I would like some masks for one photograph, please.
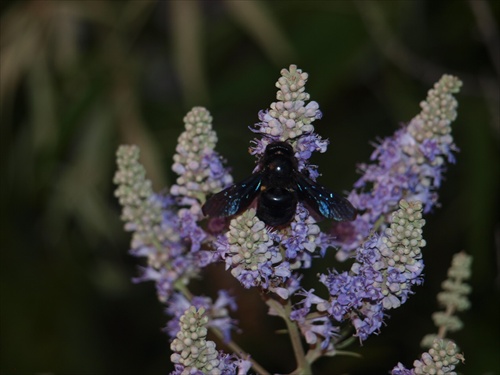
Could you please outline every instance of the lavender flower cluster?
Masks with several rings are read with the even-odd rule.
[[[446,160],[452,164],[455,160],[453,152],[457,150],[451,134],[451,123],[456,119],[458,103],[453,95],[459,91],[462,84],[458,78],[450,75],[444,75],[428,93],[426,100],[420,103],[421,112],[392,136],[382,140],[371,156],[371,163],[358,166],[363,176],[354,184],[354,188],[348,195],[349,200],[363,213],[357,217],[355,221],[334,224],[331,232],[336,238],[335,244],[340,248],[336,258],[343,260],[350,258],[364,240],[375,224],[387,222],[386,217],[394,210],[401,199],[422,201],[425,215],[437,205],[438,199],[437,190],[441,185],[446,167]]]
[[[390,225],[382,234],[374,233],[357,252],[356,260],[349,271],[340,273],[335,270],[319,276],[320,282],[326,286],[329,292],[328,300],[322,299],[311,291],[304,294],[304,298],[293,313],[293,319],[297,321],[306,337],[312,337],[313,333],[308,331],[309,326],[301,327],[311,315],[316,315],[328,316],[341,323],[347,316],[356,330],[356,334],[361,340],[365,340],[370,334],[379,330],[383,322],[384,310],[396,308],[406,301],[411,291],[411,286],[421,284],[422,280],[421,275],[423,268],[421,249],[425,244],[422,235],[422,228],[425,222],[422,218],[422,206],[420,202],[411,203],[401,200],[399,209],[393,213]],[[320,324],[315,324],[314,328],[317,332]],[[311,306],[316,306],[316,311],[312,312]],[[329,341],[322,341],[325,348]],[[331,337],[322,335],[326,340]],[[330,330],[328,322],[326,331]]]
[[[421,284],[423,265],[421,249],[426,244],[422,236],[423,214],[429,212],[436,204],[446,160],[452,163],[454,147],[450,125],[456,116],[456,102],[452,95],[459,90],[461,82],[453,76],[443,76],[421,105],[422,111],[409,124],[381,142],[372,156],[373,163],[360,165],[362,174],[348,198],[361,211],[355,222],[336,224],[329,233],[323,233],[306,207],[299,202],[294,218],[285,228],[268,228],[251,207],[227,223],[221,218],[204,219],[201,208],[207,197],[232,184],[232,179],[215,150],[217,139],[209,112],[201,107],[194,108],[184,117],[185,130],[179,138],[172,169],[179,176],[167,194],[155,194],[138,159],[140,151],[134,146],[121,146],[117,152],[118,170],[115,176],[116,194],[123,208],[122,218],[126,229],[133,232],[131,254],[147,258],[147,264],[137,281],[154,280],[160,301],[167,305],[166,312],[171,318],[165,330],[172,339],[174,374],[221,373],[246,373],[250,366],[259,373],[265,373],[257,362],[238,349],[235,357],[216,351],[215,344],[206,340],[206,330],[211,329],[234,348],[239,348],[231,340],[231,331],[237,327],[237,322],[229,317],[229,311],[236,309],[235,299],[226,291],[221,291],[215,301],[206,296],[193,296],[189,290],[189,280],[200,275],[201,268],[220,261],[244,288],[254,288],[266,295],[270,314],[279,315],[286,321],[297,358],[299,372],[308,372],[310,364],[322,355],[335,355],[342,325],[350,322],[361,341],[380,330],[387,310],[399,307],[413,293],[412,287]],[[250,128],[257,136],[249,152],[259,158],[271,142],[286,141],[293,147],[299,170],[314,180],[319,176],[317,167],[309,163],[312,152],[326,152],[328,142],[315,133],[313,122],[321,117],[319,106],[304,89],[309,76],[293,65],[283,70],[277,84],[277,100],[268,109],[259,113],[259,122]],[[313,289],[305,290],[302,284],[303,271],[311,267],[314,258],[324,256],[327,250],[339,246],[338,259],[355,258],[349,271],[330,270],[318,276],[318,287],[327,292],[322,296]],[[309,345],[308,352],[304,354],[299,333]]]
[[[208,319],[207,327],[216,329],[226,341],[230,341],[230,333],[235,323],[229,316],[229,310],[234,310],[236,305],[233,298],[225,291],[220,291],[218,298],[214,301],[209,297],[192,296],[188,289],[189,281],[199,276],[201,269],[211,263],[218,260],[214,252],[209,251],[209,234],[198,224],[202,218],[201,205],[206,195],[233,181],[222,165],[221,160],[214,150],[217,137],[211,129],[211,116],[204,108],[195,108],[184,117],[186,131],[180,136],[174,161],[173,170],[180,174],[176,184],[171,187],[169,194],[155,194],[152,190],[150,181],[146,179],[144,167],[139,163],[139,149],[135,146],[121,146],[117,152],[118,169],[113,180],[118,186],[115,194],[123,208],[122,219],[125,223],[125,229],[133,232],[131,255],[147,258],[147,265],[142,270],[142,275],[133,281],[155,281],[158,299],[167,305],[166,313],[172,317],[165,330],[174,340],[182,329],[180,325],[181,318],[191,306],[204,311],[202,315]],[[214,373],[236,373],[231,370],[233,365],[246,367],[250,362],[219,352],[215,358],[210,353],[210,371]],[[197,367],[190,362],[182,361],[175,356],[176,374],[188,373]],[[179,348],[181,343],[177,342],[175,348]]]

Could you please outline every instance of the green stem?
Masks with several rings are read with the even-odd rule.
[[[316,347],[308,351],[308,352],[306,355],[306,360],[311,364],[315,362],[318,359],[323,356],[323,353],[319,345],[316,345]]]
[[[285,321],[292,345],[294,353],[297,363],[297,369],[291,374],[297,375],[302,374],[304,375],[313,373],[312,372],[309,361],[307,361],[303,346],[302,345],[300,333],[296,324],[290,318],[291,309],[291,304],[289,300],[287,300],[284,306],[281,303],[271,298],[265,302]]]

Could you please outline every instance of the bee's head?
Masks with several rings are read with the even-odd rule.
[[[282,155],[290,158],[294,157],[294,152],[292,147],[289,143],[285,142],[277,141],[279,142],[274,142],[267,145],[264,155],[264,158],[267,158],[272,157],[276,155]]]

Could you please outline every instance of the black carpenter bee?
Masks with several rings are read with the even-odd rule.
[[[290,144],[283,142],[274,142],[267,145],[263,156],[259,162],[261,168],[246,179],[227,188],[209,198],[202,208],[203,214],[215,217],[225,217],[235,215],[247,209],[255,198],[257,198],[257,216],[266,224],[273,227],[283,226],[291,221],[296,211],[297,203],[301,201],[321,216],[338,221],[352,221],[356,216],[356,210],[348,200],[311,180],[297,169],[297,160]]]

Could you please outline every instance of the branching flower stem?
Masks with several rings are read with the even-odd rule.
[[[291,375],[310,374],[312,370],[311,371],[310,363],[307,359],[302,344],[300,333],[296,324],[290,318],[290,314],[292,310],[291,302],[287,300],[285,305],[272,298],[270,298],[265,301],[275,313],[285,321],[292,345],[295,357],[297,361],[297,369],[291,373]]]

